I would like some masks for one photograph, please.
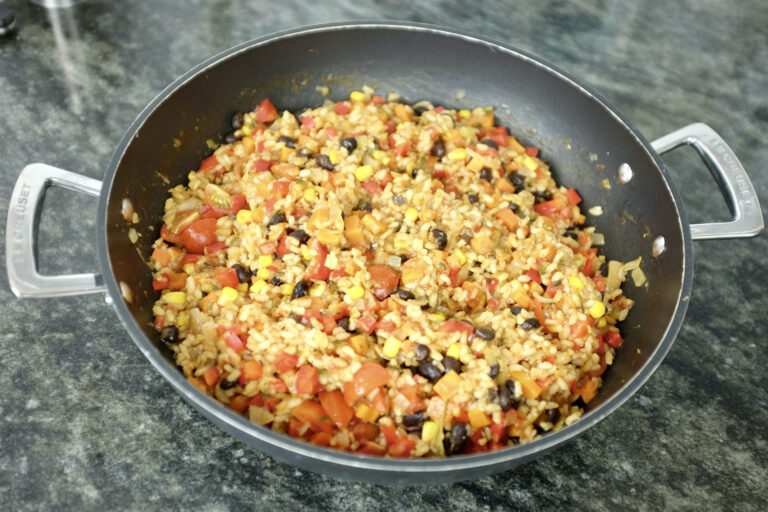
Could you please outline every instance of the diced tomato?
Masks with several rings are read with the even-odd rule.
[[[229,331],[225,336],[225,341],[228,346],[238,354],[242,354],[245,350],[245,345],[242,339],[235,332]]]
[[[361,183],[361,186],[372,195],[380,195],[383,191],[376,180],[374,178],[370,178]]]
[[[327,280],[330,275],[331,271],[325,264],[328,252],[326,247],[314,237],[308,241],[308,247],[316,253],[315,259],[314,259],[312,264],[307,270],[306,276],[311,279],[324,281]]]
[[[182,258],[179,264],[182,268],[185,264],[190,263],[196,263],[202,255],[197,254],[193,254],[187,253]]]
[[[165,326],[165,320],[164,316],[156,316],[154,322],[154,327],[156,331],[161,331]]]
[[[157,291],[157,290],[161,290],[169,287],[170,283],[170,277],[168,273],[164,272],[164,273],[156,275],[153,281],[153,289]]]
[[[499,281],[496,277],[491,279],[486,279],[486,284],[488,291],[489,295],[492,295],[494,292],[499,283]]]
[[[349,102],[343,101],[345,102],[339,102],[334,105],[334,111],[339,115],[344,115],[348,114],[351,110],[351,105],[350,107]]]
[[[386,424],[381,424],[380,428],[388,445],[392,445],[396,443],[399,437],[396,430],[393,426]]]
[[[278,378],[270,380],[269,387],[271,392],[276,393],[287,393],[289,390],[287,384],[282,380]]]
[[[394,121],[390,120],[386,122],[386,125],[388,134],[391,134],[395,132],[397,124]]]
[[[295,384],[297,393],[301,394],[312,395],[316,394],[321,388],[319,380],[319,372],[314,366],[308,365],[303,365],[298,370]]]
[[[206,173],[211,171],[220,165],[217,158],[214,154],[202,161],[200,166],[198,170],[199,173]]]
[[[605,343],[614,348],[618,348],[622,344],[623,340],[620,334],[616,331],[608,330],[603,336]]]
[[[265,406],[266,402],[264,398],[261,394],[257,394],[248,401],[248,405],[258,406],[261,407]],[[245,383],[241,382],[240,382],[242,386]]]
[[[578,321],[570,326],[571,331],[571,335],[575,338],[580,339],[587,335],[589,331],[589,326],[587,322],[583,321]]]
[[[273,121],[277,118],[277,111],[275,107],[268,98],[262,101],[259,105],[256,110],[256,118],[258,122],[265,123],[269,123]]]
[[[373,390],[379,387],[390,383],[392,377],[385,368],[376,363],[364,363],[356,372],[351,382],[352,388],[349,397],[345,391],[345,397],[350,404],[355,402],[349,400],[353,395],[356,399],[367,395]]]
[[[160,236],[166,241],[170,243],[181,245],[182,243],[180,234],[175,233],[168,227],[166,223],[164,223],[161,228]]]
[[[241,385],[245,385],[247,382],[260,379],[263,374],[263,365],[260,361],[254,360],[243,361],[241,368],[241,372],[238,380]]]
[[[176,272],[171,274],[170,279],[170,287],[175,290],[180,290],[185,288],[186,284],[187,274],[183,272]]]
[[[261,243],[258,247],[259,253],[263,255],[270,255],[276,252],[277,247],[278,243],[273,241]]]
[[[378,436],[380,432],[380,428],[378,425],[366,422],[362,422],[355,424],[352,428],[352,433],[357,441],[362,444],[367,442],[374,441]]]
[[[273,197],[269,198],[265,201],[265,210],[267,214],[270,214],[274,212],[276,201],[277,203],[277,198]]]
[[[331,279],[336,280],[347,275],[345,269],[343,268],[339,268],[332,271],[331,270],[330,277]]]
[[[325,447],[329,446],[331,439],[331,434],[326,432],[318,432],[310,436],[309,443],[317,446],[321,446]]]
[[[289,421],[288,430],[288,434],[292,437],[296,438],[300,438],[305,427],[305,424],[309,428],[309,425],[295,417],[292,416]]]
[[[363,332],[367,334],[371,334],[372,333],[377,322],[375,318],[367,314],[363,314],[356,322],[356,327]]]
[[[400,273],[388,265],[375,264],[368,267],[368,271],[374,284],[374,288],[373,292],[375,297],[381,301],[388,297],[398,285],[400,278]]]
[[[539,271],[535,269],[529,269],[526,273],[527,276],[533,281],[539,284],[542,284],[541,276]]]
[[[211,388],[215,386],[219,380],[219,372],[217,367],[212,367],[203,374],[204,382]]]
[[[384,320],[380,320],[376,323],[375,330],[378,332],[389,333],[393,331],[397,328],[396,324],[392,321],[387,319],[382,319]]]
[[[232,196],[232,200],[231,211],[232,214],[236,214],[241,210],[249,208],[246,198],[243,194],[237,194]]]
[[[390,445],[388,452],[390,456],[404,458],[409,457],[412,451],[416,445],[415,441],[406,436],[400,436],[394,444]]]
[[[286,196],[289,192],[290,186],[290,181],[281,179],[273,182],[272,185],[272,193],[281,198]]]
[[[325,314],[315,309],[310,309],[305,312],[304,317],[309,320],[313,318],[319,321],[323,325],[322,330],[327,334],[332,334],[337,324],[334,315]]]
[[[274,162],[266,160],[261,159],[257,159],[253,164],[253,170],[256,172],[267,172],[272,166]]]
[[[249,401],[247,397],[243,395],[237,395],[232,399],[228,405],[229,408],[240,414],[244,413],[248,406],[248,401]]]
[[[498,423],[491,423],[490,428],[491,435],[493,440],[498,442],[504,440],[506,437],[506,432],[505,425]]]
[[[210,218],[217,219],[222,217],[228,214],[230,210],[225,210],[220,208],[212,207],[208,205],[204,205],[200,211],[201,218]]]
[[[295,368],[298,364],[298,357],[292,354],[287,353],[283,351],[277,358],[274,363],[275,368],[281,373],[287,372]]]
[[[460,284],[458,281],[458,276],[461,269],[460,267],[456,267],[454,268],[450,268],[448,274],[452,287],[456,287]]]
[[[433,111],[438,114],[444,111],[445,109],[445,107],[441,106],[438,106],[434,107]]]
[[[276,254],[281,257],[286,255],[291,252],[290,248],[287,242],[287,236],[282,236],[279,241],[275,251]]]
[[[605,277],[601,275],[598,275],[592,278],[595,284],[596,289],[601,293],[605,292],[606,288],[606,284]]]
[[[525,149],[525,153],[529,156],[533,157],[537,157],[539,153],[539,149],[534,147],[526,147]]]
[[[293,214],[296,219],[300,219],[307,215],[309,211],[304,208],[298,207],[296,207],[293,212]]]
[[[239,282],[237,272],[234,268],[229,268],[214,275],[213,278],[219,282],[223,287],[237,288]]]
[[[195,221],[181,233],[180,241],[188,251],[193,253],[202,254],[206,246],[214,243],[218,240],[215,232],[217,228],[217,224],[216,219],[206,218],[204,219],[199,219]]]
[[[337,390],[331,391],[320,391],[318,396],[321,404],[328,416],[338,428],[342,429],[346,428],[350,421],[354,416],[354,409],[347,404],[341,391]],[[377,436],[374,435],[371,440]]]
[[[371,103],[375,105],[379,105],[384,103],[385,100],[383,96],[379,95],[373,95],[371,99]]]
[[[320,403],[310,400],[306,400],[292,409],[292,415],[302,421],[309,423],[315,431],[321,432],[332,433],[333,426],[327,416]]]
[[[449,319],[444,322],[437,331],[449,333],[464,332],[468,334],[472,334],[475,328],[470,324],[466,322]]]
[[[558,198],[539,203],[534,205],[534,211],[540,215],[551,217],[562,217],[562,210],[564,206],[563,202]]]
[[[572,205],[578,205],[582,200],[581,196],[572,188],[569,188],[566,193],[566,198],[567,196],[568,202]]]
[[[302,126],[308,129],[312,129],[313,128],[315,123],[314,122],[313,116],[309,115],[306,115],[302,116],[301,121]]]
[[[217,253],[220,251],[224,250],[228,247],[225,242],[218,242],[218,241],[208,245],[204,249],[204,253],[208,255],[212,255]]]
[[[330,140],[331,140],[335,138],[337,134],[336,129],[332,126],[327,126],[326,129],[326,138]]]

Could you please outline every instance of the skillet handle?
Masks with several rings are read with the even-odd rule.
[[[39,217],[46,190],[49,186],[57,186],[93,196],[100,196],[102,182],[83,176],[40,163],[26,166],[17,180],[11,197],[6,228],[6,266],[11,289],[17,297],[32,297],[37,298],[63,296],[101,292],[105,290],[101,275],[92,273],[54,276],[45,276],[37,273],[36,254],[36,242]]]
[[[729,222],[694,224],[690,225],[691,235],[693,240],[743,238],[757,236],[764,228],[763,218],[756,192],[743,167],[729,146],[712,128],[705,124],[695,123],[655,140],[651,144],[655,151],[661,155],[684,144],[693,146],[708,168],[717,182],[728,204],[733,220]]]

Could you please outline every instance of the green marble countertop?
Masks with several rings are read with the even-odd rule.
[[[15,300],[2,270],[0,278],[0,510],[111,510],[115,509],[284,510],[616,510],[765,510],[768,503],[768,312],[768,235],[753,240],[695,242],[694,289],[685,323],[669,355],[648,383],[612,416],[549,455],[506,472],[458,484],[400,488],[345,482],[282,464],[227,436],[180,399],[136,348],[101,294],[61,299]],[[676,2],[603,0],[520,2],[395,1],[355,0],[259,2],[239,1],[87,1],[74,8],[48,11],[26,1],[7,2],[17,17],[18,34],[0,42],[0,218],[5,219],[13,183],[26,163],[43,162],[101,179],[115,145],[138,112],[168,83],[201,60],[250,38],[301,25],[353,19],[398,19],[433,23],[475,32],[532,53],[578,77],[609,100],[651,140],[692,122],[709,123],[729,142],[750,174],[764,207],[768,203],[768,4],[764,1],[685,0]],[[40,268],[49,273],[94,270],[96,201],[57,189],[48,193],[40,227]],[[691,151],[681,150],[665,158],[683,195],[692,223],[727,219],[728,210],[708,172]]]

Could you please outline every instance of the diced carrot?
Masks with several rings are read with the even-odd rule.
[[[229,408],[241,414],[247,409],[249,400],[245,395],[236,395],[229,404]]]
[[[519,219],[518,215],[508,208],[503,208],[496,212],[496,217],[511,231],[515,231],[519,224]]]
[[[524,371],[514,371],[510,372],[510,376],[521,384],[524,397],[528,399],[534,399],[538,397],[542,390],[540,386]]]
[[[597,392],[596,385],[594,381],[590,379],[582,385],[581,390],[581,397],[584,402],[588,403],[595,397]]]
[[[203,376],[205,383],[211,388],[215,386],[219,379],[219,373],[218,368],[214,366],[205,372]]]

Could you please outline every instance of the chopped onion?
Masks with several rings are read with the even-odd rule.
[[[631,261],[624,264],[623,269],[626,272],[636,269],[638,269],[642,260],[642,259],[641,255],[636,259]]]
[[[139,235],[138,234],[134,228],[130,228],[128,232],[128,236],[131,243],[135,244],[138,239]]]
[[[177,206],[177,211],[193,210],[195,211],[199,210],[202,206],[202,202],[198,199],[193,197],[186,200],[181,203]]]
[[[604,245],[605,243],[604,235],[601,233],[594,233],[593,236],[593,245],[600,246]]]
[[[634,282],[635,286],[639,287],[646,283],[647,279],[642,269],[638,267],[631,272],[631,275]]]
[[[128,285],[124,282],[120,280],[119,284],[123,298],[129,303],[132,303],[133,299],[133,295],[132,291]]]
[[[399,256],[395,255],[390,255],[387,261],[387,265],[397,269],[401,267],[401,259]]]
[[[133,217],[134,213],[134,208],[132,203],[128,198],[123,198],[121,205],[121,213],[125,221],[131,221]]]
[[[625,273],[621,262],[612,260],[608,264],[608,274],[606,278],[606,291],[612,291],[618,289],[625,277]]]

